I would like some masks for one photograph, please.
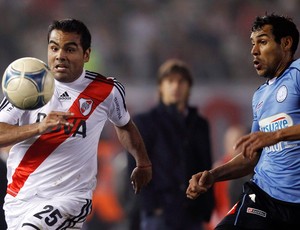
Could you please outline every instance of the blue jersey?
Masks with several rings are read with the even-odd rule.
[[[300,124],[300,58],[291,64],[279,77],[274,80],[270,80],[258,88],[253,97],[252,105],[253,109],[253,119],[252,132],[258,131],[269,132]],[[255,172],[253,180],[256,184],[273,198],[294,203],[300,203],[300,140],[295,141],[283,141],[271,146],[265,147],[262,152],[258,163],[255,168]]]

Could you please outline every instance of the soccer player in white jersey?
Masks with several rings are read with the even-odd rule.
[[[207,171],[200,172],[192,176],[186,192],[189,198],[194,199],[209,189],[215,182],[238,178],[254,172],[252,180],[245,183],[240,199],[217,226],[215,230],[234,229],[300,229],[300,104],[300,59],[294,59],[299,40],[299,33],[297,28],[290,18],[273,14],[257,17],[253,25],[250,38],[252,45],[251,53],[253,57],[253,63],[258,75],[266,78],[266,82],[257,89],[252,99],[253,115],[252,132],[242,137],[237,142],[235,146],[236,151],[240,151],[239,155],[229,162],[225,164]]]
[[[121,143],[133,156],[136,161],[136,168],[132,171],[131,180],[136,194],[152,179],[152,168],[143,141],[126,108],[124,87],[114,78],[107,78],[97,73],[91,72],[84,69],[84,63],[89,61],[91,49],[91,36],[87,27],[80,21],[73,19],[67,19],[59,21],[55,21],[49,26],[48,37],[48,63],[55,79],[55,92],[50,102],[40,109],[29,111],[24,111],[16,108],[4,98],[1,104],[0,121],[0,146],[13,145],[7,161],[8,173],[8,184],[4,207],[8,229],[14,230],[19,229],[80,229],[91,210],[92,193],[96,184],[97,162],[97,149],[99,138],[105,122],[108,120],[114,124],[116,132]]]

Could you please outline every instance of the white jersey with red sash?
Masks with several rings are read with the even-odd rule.
[[[47,197],[71,195],[88,199],[91,199],[93,190],[96,184],[97,164],[97,151],[99,139],[104,125],[108,118],[114,124],[118,126],[122,126],[128,123],[130,116],[126,108],[124,87],[113,78],[107,78],[95,73],[88,71],[84,71],[82,75],[75,82],[67,83],[55,82],[56,86],[54,94],[50,102],[40,109],[29,111],[20,110],[14,107],[4,98],[0,107],[0,122],[5,122],[10,124],[23,125],[39,122],[51,111],[70,111],[74,113],[73,117],[68,120],[75,125],[72,128],[64,126],[58,126],[53,132],[41,135],[21,142],[13,146],[11,150],[7,161],[8,173],[8,186],[7,193],[16,198],[24,200],[28,200],[35,196],[47,198]]]

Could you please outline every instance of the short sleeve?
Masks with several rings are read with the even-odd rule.
[[[130,115],[127,109],[125,98],[125,89],[123,85],[119,82],[114,79],[114,86],[112,92],[112,102],[109,108],[109,119],[114,125],[118,126],[122,126],[126,125],[129,121],[130,119]]]
[[[300,71],[299,70],[295,70],[295,80],[297,87],[298,92],[300,93]]]
[[[4,97],[0,105],[0,122],[4,122],[9,124],[14,125],[18,124],[19,120],[19,119],[24,111],[21,110],[12,105],[7,99],[7,98]]]
[[[300,59],[299,59],[295,61],[294,61],[289,68],[290,69],[289,73],[291,78],[294,80],[296,87],[297,90],[300,94]]]

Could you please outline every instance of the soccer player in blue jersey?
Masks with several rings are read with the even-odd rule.
[[[299,42],[299,33],[297,28],[290,18],[273,14],[260,17],[257,17],[253,24],[250,38],[252,45],[251,53],[253,57],[253,63],[258,75],[266,78],[266,82],[258,88],[253,97],[252,103],[253,111],[253,121],[251,133],[240,138],[235,146],[236,151],[241,151],[234,159],[225,164],[207,171],[200,172],[192,176],[186,192],[188,198],[195,199],[201,194],[205,192],[216,182],[238,178],[254,172],[253,178],[244,184],[243,191],[239,200],[215,229],[217,230],[232,229],[300,229],[300,96],[300,59],[293,58]]]

